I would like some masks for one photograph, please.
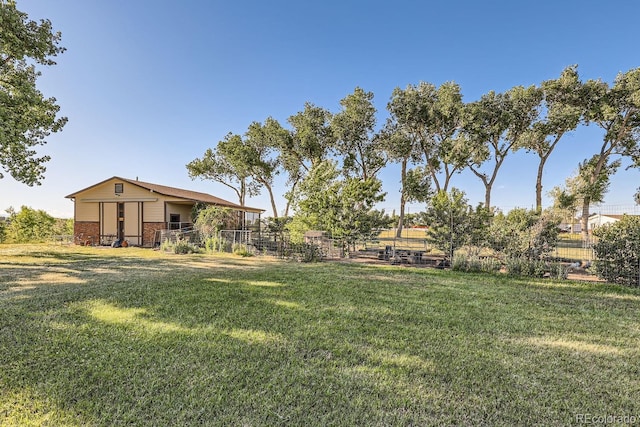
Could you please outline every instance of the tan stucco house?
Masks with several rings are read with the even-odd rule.
[[[162,230],[183,228],[191,225],[191,210],[196,203],[201,203],[230,208],[238,212],[238,229],[250,229],[259,227],[260,215],[265,210],[239,205],[208,194],[114,176],[110,178],[66,196],[74,201],[74,241],[89,241],[95,244],[108,244],[115,239],[126,239],[130,245],[150,247],[154,245],[156,233]]]

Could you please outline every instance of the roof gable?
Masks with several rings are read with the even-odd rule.
[[[197,192],[173,187],[124,178],[116,176],[107,179],[66,196],[66,198],[75,198],[78,194],[92,189],[110,181],[122,181],[148,190],[152,192],[167,196],[179,198],[194,202],[200,202],[240,210],[259,213],[264,211],[264,209],[254,208],[237,204],[206,193]]]

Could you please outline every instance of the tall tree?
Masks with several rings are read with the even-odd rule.
[[[242,145],[233,147],[236,162],[244,165],[249,175],[256,182],[265,188],[269,194],[274,219],[278,217],[278,212],[275,200],[275,195],[273,189],[273,183],[276,175],[280,174],[280,165],[279,160],[274,152],[278,147],[283,145],[290,138],[290,134],[273,118],[267,118],[263,124],[256,122],[252,123],[245,134],[245,138]]]
[[[366,92],[357,86],[353,93],[339,101],[343,109],[332,118],[331,127],[337,139],[336,150],[343,158],[343,173],[347,176],[358,177],[365,181],[375,177],[380,170],[386,165],[386,159],[378,139],[374,138],[376,121],[375,116],[376,110],[372,102],[374,96],[372,92]]]
[[[480,179],[485,188],[485,208],[490,209],[492,187],[495,182],[498,172],[509,152],[518,148],[517,143],[522,135],[530,126],[537,114],[537,109],[543,96],[540,90],[534,86],[527,87],[517,86],[504,93],[496,93],[492,91],[482,96],[480,100],[468,105],[464,129],[469,142],[468,146],[469,152],[468,168]],[[492,167],[485,171],[482,166],[492,160]]]
[[[42,73],[36,69],[36,65],[47,66],[55,65],[53,58],[66,50],[59,45],[61,34],[53,31],[51,21],[41,19],[39,23],[29,19],[27,14],[16,9],[15,0],[0,0],[0,166],[15,179],[30,186],[41,184],[46,168],[44,164],[50,160],[49,156],[38,156],[34,147],[45,144],[50,133],[60,131],[67,121],[66,117],[56,117],[60,108],[53,97],[47,98],[36,88],[36,80]],[[0,171],[0,180],[4,175]]]
[[[610,176],[617,170],[618,160],[612,160],[612,156],[618,156],[629,157],[634,160],[636,165],[640,164],[640,150],[638,144],[640,137],[640,67],[620,74],[616,77],[613,87],[598,80],[589,80],[584,86],[584,96],[587,101],[587,109],[584,119],[587,124],[593,123],[604,130],[604,137],[598,153],[588,161],[583,162],[587,167],[582,167],[580,173],[585,182],[586,188],[598,188],[599,183],[604,179],[602,175]],[[586,227],[589,214],[589,204],[595,200],[587,196],[582,201],[582,235],[585,240],[589,237]]]
[[[386,153],[389,161],[400,163],[401,166],[400,171],[400,208],[396,232],[396,237],[401,237],[404,224],[406,204],[409,202],[425,202],[431,194],[431,184],[430,175],[426,169],[422,167],[418,167],[414,169],[409,169],[409,164],[415,164],[420,161],[420,151],[410,130],[407,129],[391,119],[387,123],[385,127],[377,136],[382,142],[382,146]]]
[[[253,179],[243,163],[238,163],[236,157],[228,154],[233,151],[227,147],[234,147],[243,145],[242,136],[230,133],[225,136],[223,140],[219,141],[215,149],[207,149],[202,158],[195,159],[186,165],[187,170],[191,179],[200,178],[214,181],[220,183],[233,190],[237,194],[239,205],[244,206],[246,201],[246,196],[254,196],[260,194],[260,184]]]
[[[458,137],[462,122],[464,107],[459,85],[454,82],[447,82],[436,88],[433,84],[422,82],[417,85],[410,85],[405,89],[395,88],[387,108],[391,114],[391,119],[413,144],[424,154],[425,168],[431,176],[436,191],[447,191],[452,176],[463,169],[466,164],[465,151],[461,149],[460,141]],[[443,174],[442,179],[438,174]]]
[[[278,217],[273,188],[274,177],[280,172],[280,163],[274,152],[279,146],[286,144],[285,140],[291,136],[274,118],[267,118],[264,123],[255,122],[251,123],[244,137],[230,133],[223,140],[218,142],[215,150],[208,149],[202,159],[195,159],[186,166],[192,179],[196,177],[217,181],[233,189],[239,197],[241,205],[244,205],[246,195],[258,195],[261,188],[266,188],[269,194],[274,217]]]
[[[292,128],[290,137],[280,139],[279,153],[281,165],[288,175],[288,184],[290,188],[285,197],[288,201],[283,215],[287,217],[292,202],[295,198],[295,194],[298,184],[317,164],[326,159],[334,145],[335,141],[330,125],[331,115],[327,110],[309,103],[305,103],[304,110],[289,117],[288,121]]]
[[[542,180],[545,165],[551,154],[566,133],[576,129],[582,117],[585,103],[583,98],[582,84],[579,79],[576,66],[565,68],[558,79],[544,81],[541,86],[543,95],[542,107],[530,128],[523,133],[517,146],[536,153],[539,159],[538,163],[535,189],[536,199],[536,211],[542,212]]]

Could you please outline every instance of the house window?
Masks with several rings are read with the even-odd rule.
[[[115,186],[115,194],[122,194],[123,192],[123,183],[116,183]]]

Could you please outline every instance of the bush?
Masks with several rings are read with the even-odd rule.
[[[54,226],[52,232],[53,235],[74,235],[74,222],[73,218],[66,219],[56,218]]]
[[[593,233],[599,239],[593,246],[596,259],[593,264],[593,269],[598,276],[610,282],[633,286],[640,286],[640,217],[626,215],[616,223],[604,225],[595,229]]]
[[[205,207],[197,206],[192,213],[194,217],[194,227],[204,239],[206,239],[217,236],[220,230],[227,228],[233,229],[237,227],[236,218],[234,211],[228,208],[223,208],[215,206],[209,206]]]
[[[165,252],[173,252],[174,248],[174,243],[167,239],[160,245],[160,249]]]
[[[237,243],[233,245],[233,248],[232,252],[236,255],[242,256],[244,257],[248,257],[253,255],[247,246],[243,244],[242,244]]]
[[[484,208],[480,207],[474,211],[472,207],[468,204],[463,191],[454,188],[449,192],[440,191],[430,200],[424,215],[424,221],[430,225],[426,233],[426,241],[444,253],[448,257],[461,247],[471,243],[472,237],[481,234],[489,216]]]
[[[232,252],[232,244],[228,240],[224,239],[214,236],[205,239],[204,244],[205,251],[208,253],[225,252]]]
[[[173,244],[173,249],[174,253],[179,254],[185,254],[198,253],[200,252],[200,248],[187,240],[178,239],[174,245]]]
[[[166,252],[173,252],[176,254],[181,254],[200,253],[200,248],[196,245],[192,243],[187,240],[182,239],[178,239],[175,243],[170,241],[171,240],[166,240],[161,244],[160,249]]]
[[[559,219],[551,213],[547,212],[539,213],[532,210],[517,208],[512,210],[506,215],[500,213],[495,216],[488,234],[491,248],[504,254],[507,258],[516,259],[520,258],[535,259],[541,259],[548,255],[557,245],[559,231],[558,227]]]
[[[317,262],[322,260],[323,256],[321,248],[317,245],[309,243],[295,243],[297,244],[292,244],[285,250],[284,257],[291,258],[301,262]]]
[[[546,262],[539,260],[531,260],[524,258],[507,258],[505,265],[507,274],[511,276],[536,277],[540,278],[544,276],[547,269]]]
[[[10,243],[19,243],[42,242],[49,240],[53,233],[56,220],[51,216],[42,210],[35,210],[24,205],[18,213],[11,211],[8,219],[8,223],[5,228],[5,233],[6,241]]]
[[[551,263],[549,266],[549,277],[552,279],[567,279],[569,269],[568,268],[568,267],[560,263]]]
[[[456,254],[453,259],[452,270],[473,273],[494,273],[499,271],[501,267],[501,263],[496,259],[492,257],[467,256],[460,254]]]

